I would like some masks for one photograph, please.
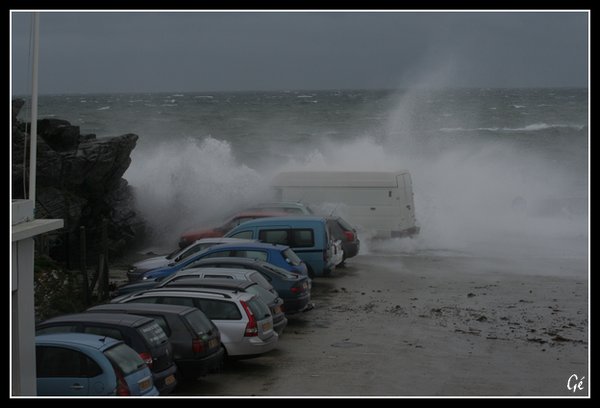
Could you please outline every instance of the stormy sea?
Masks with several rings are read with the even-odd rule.
[[[336,170],[365,171],[408,170],[412,174],[416,217],[421,230],[419,237],[366,243],[362,249],[367,252],[474,255],[572,257],[580,259],[588,256],[589,155],[588,90],[571,88],[509,89],[478,89],[334,90],[318,91],[240,92],[49,95],[39,97],[39,117],[65,119],[80,127],[82,134],[94,133],[99,137],[133,133],[140,136],[129,168],[123,177],[135,188],[137,210],[152,228],[146,244],[175,248],[180,232],[194,227],[218,224],[226,215],[257,202],[270,200],[269,181],[282,170]]]

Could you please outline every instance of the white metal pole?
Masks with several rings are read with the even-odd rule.
[[[35,210],[36,178],[37,141],[37,121],[38,99],[38,61],[39,39],[39,13],[35,12],[33,15],[33,58],[32,81],[31,121],[30,142],[30,157],[29,192],[29,198],[32,202],[33,207]]]

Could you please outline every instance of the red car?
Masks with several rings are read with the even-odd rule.
[[[238,213],[231,217],[220,226],[213,228],[189,231],[182,235],[179,242],[179,248],[185,248],[197,240],[205,238],[223,237],[228,232],[235,227],[244,222],[255,219],[265,217],[288,216],[289,214],[285,212],[254,210],[256,211],[247,211]]]

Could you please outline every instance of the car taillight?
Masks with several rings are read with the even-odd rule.
[[[202,353],[204,350],[204,345],[201,339],[193,339],[192,342],[192,351],[195,353]]]
[[[115,373],[117,377],[117,382],[116,395],[121,396],[130,396],[131,394],[130,390],[124,378],[123,374],[120,370],[115,368]]]
[[[347,240],[350,241],[354,241],[355,237],[355,236],[354,232],[350,231],[344,231],[344,234]]]
[[[297,294],[301,293],[305,291],[305,288],[303,284],[298,284],[298,286],[294,286],[290,288],[291,293],[296,294]]]
[[[244,337],[249,337],[258,336],[258,328],[256,320],[253,314],[248,305],[244,301],[240,301],[248,317],[249,321],[246,326],[245,330]]]
[[[139,354],[142,359],[147,365],[152,370],[153,360],[152,356],[149,353],[143,352]]]

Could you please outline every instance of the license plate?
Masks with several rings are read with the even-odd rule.
[[[152,382],[150,377],[148,377],[144,379],[139,381],[138,384],[141,392],[151,387],[152,386]]]
[[[165,383],[166,385],[170,385],[174,383],[175,382],[175,378],[174,375],[169,375],[169,376],[165,378]]]
[[[214,348],[218,347],[219,343],[219,340],[215,338],[211,339],[210,339],[208,343],[209,348]]]
[[[265,322],[262,326],[263,331],[266,331],[271,330],[272,326],[272,323],[268,322],[266,324]]]

